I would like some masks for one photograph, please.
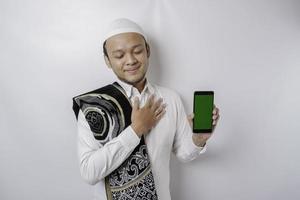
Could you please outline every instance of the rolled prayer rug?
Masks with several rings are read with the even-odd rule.
[[[85,117],[96,140],[103,146],[109,141],[120,134],[121,132],[131,124],[131,115],[132,109],[130,101],[127,97],[125,92],[121,86],[116,82],[92,91],[73,97],[73,110],[77,120],[80,108]],[[150,200],[154,200],[158,199],[155,187],[153,175],[151,170],[151,166],[146,144],[145,145],[144,137],[142,137],[139,144],[125,161],[121,165],[105,178],[105,183],[107,198],[109,200],[115,200],[119,199],[126,200],[141,199]]]

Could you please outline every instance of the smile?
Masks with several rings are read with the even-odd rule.
[[[134,68],[125,70],[127,72],[131,74],[137,72],[140,67],[138,67]]]

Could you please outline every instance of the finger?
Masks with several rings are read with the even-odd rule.
[[[166,104],[161,104],[163,105],[159,105],[161,106],[155,110],[155,115],[158,115],[160,113],[164,110],[165,110],[166,106]]]
[[[216,125],[216,121],[214,119],[212,125],[215,126]]]
[[[214,114],[212,117],[213,120],[216,120],[219,116],[219,114]]]
[[[152,107],[154,103],[155,98],[155,94],[152,94],[149,100],[149,107]]]
[[[147,100],[146,104],[145,102],[145,107],[149,107],[150,108],[152,106],[154,98],[154,94],[151,94]]]
[[[219,119],[219,114],[216,119],[213,120],[213,125],[216,125]]]
[[[161,105],[163,100],[164,99],[160,98],[153,104],[152,108],[153,110],[154,111],[161,107]]]
[[[193,122],[194,117],[194,113],[190,114],[187,116],[187,118],[190,124],[194,123]]]
[[[157,122],[163,117],[166,112],[164,109],[163,111],[156,116],[156,120]]]
[[[217,111],[215,107],[213,110],[213,114],[215,115]]]
[[[193,123],[194,113],[193,112],[192,114],[188,115],[187,119],[188,117],[188,121],[191,127],[193,126]]]
[[[213,122],[213,126],[216,126],[217,125],[217,121],[215,119]]]
[[[133,109],[134,111],[139,109],[139,101],[138,97],[136,97],[134,98]]]
[[[213,114],[218,114],[219,113],[219,109],[216,107],[214,107],[213,112]]]
[[[214,120],[218,120],[220,115],[213,115],[212,119]]]
[[[187,118],[190,120],[192,120],[194,117],[194,113],[190,113],[192,114],[189,114]]]

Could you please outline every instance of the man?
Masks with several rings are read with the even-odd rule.
[[[211,133],[203,134],[194,134],[191,129],[193,114],[187,118],[181,99],[175,91],[153,84],[145,77],[149,65],[150,49],[145,33],[136,23],[126,19],[117,19],[111,23],[103,44],[104,58],[107,65],[117,77],[114,83],[73,98],[73,108],[78,120],[78,151],[81,175],[87,182],[95,186],[94,200],[117,199],[151,199],[170,200],[169,181],[169,169],[170,153],[172,152],[182,161],[186,162],[194,159],[206,150],[206,141],[211,137]],[[216,126],[219,115],[218,108],[215,107],[213,113],[213,126]]]

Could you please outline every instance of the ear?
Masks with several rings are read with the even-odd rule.
[[[106,64],[108,68],[112,68],[111,65],[109,58],[105,55],[104,54],[104,59]]]
[[[150,45],[149,47],[148,43],[146,43],[146,47],[147,55],[148,59],[150,56]]]

